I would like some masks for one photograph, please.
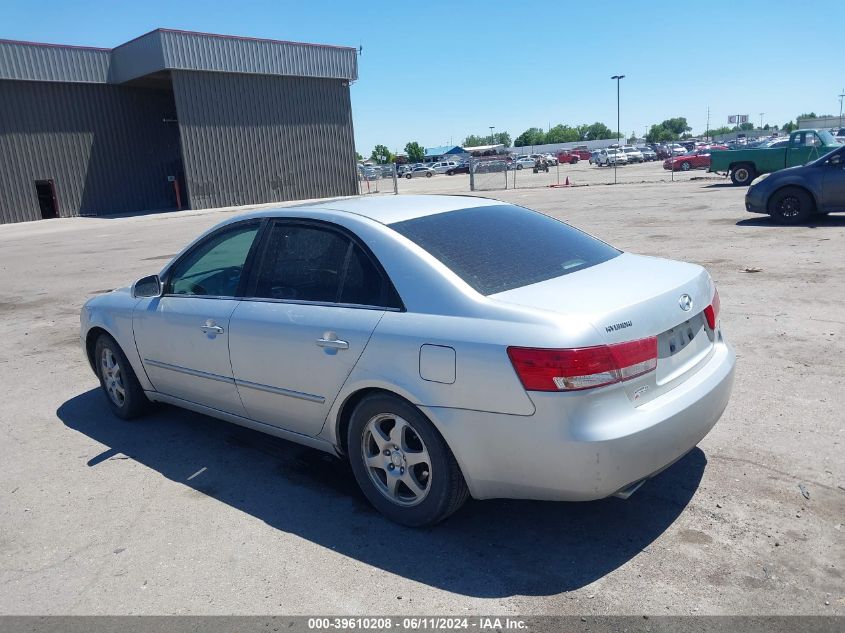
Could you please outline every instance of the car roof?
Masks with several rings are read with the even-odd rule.
[[[288,207],[258,211],[249,215],[256,217],[285,217],[292,210],[322,210],[355,214],[383,224],[389,224],[426,216],[462,209],[498,205],[503,203],[497,200],[472,196],[440,195],[403,195],[399,196],[362,196],[323,201]]]

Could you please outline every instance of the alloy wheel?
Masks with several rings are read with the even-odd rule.
[[[382,495],[395,504],[407,507],[418,505],[425,499],[431,489],[432,466],[428,450],[419,434],[408,421],[397,415],[384,413],[372,417],[365,426],[361,446],[363,461],[372,482]]]
[[[119,362],[112,350],[106,347],[102,350],[101,359],[102,377],[104,386],[111,401],[118,407],[122,407],[125,402],[126,396],[121,369]]]
[[[796,196],[789,195],[782,198],[778,206],[778,210],[783,217],[792,218],[797,217],[801,212],[801,204]]]

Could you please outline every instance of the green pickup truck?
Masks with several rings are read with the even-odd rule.
[[[734,150],[712,150],[710,158],[709,172],[729,174],[734,185],[749,185],[757,176],[792,166],[803,165],[822,156],[831,151],[842,146],[827,130],[806,129],[792,132],[787,146],[774,148]]]

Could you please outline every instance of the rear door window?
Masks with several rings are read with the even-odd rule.
[[[346,234],[327,225],[277,222],[270,229],[258,269],[251,298],[301,302],[332,303],[401,308],[401,302],[392,285],[371,255]]]
[[[489,295],[536,283],[585,269],[617,257],[621,252],[607,244],[553,218],[524,208],[511,205],[497,205],[464,209],[425,216],[392,224],[391,228],[418,245],[440,261],[479,293]]]

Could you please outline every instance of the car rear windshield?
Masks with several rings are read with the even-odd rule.
[[[392,224],[391,228],[412,241],[439,260],[478,292],[485,296],[536,283],[585,269],[609,260],[619,255],[620,251],[554,218],[512,204],[468,208],[425,216]]]

